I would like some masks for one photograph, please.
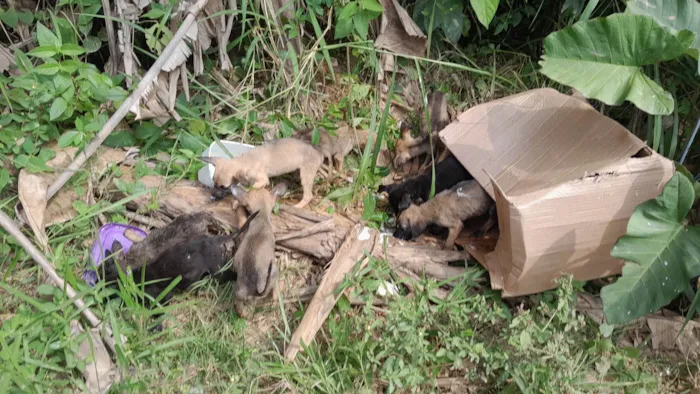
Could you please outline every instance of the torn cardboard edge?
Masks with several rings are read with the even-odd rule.
[[[614,120],[601,114],[585,101],[547,88],[528,91],[476,106],[459,115],[457,119],[440,132],[440,137],[451,152],[497,202],[500,236],[494,251],[479,250],[476,245],[468,250],[490,272],[492,289],[501,289],[506,297],[526,295],[556,288],[556,278],[569,273],[580,281],[620,274],[623,262],[610,256],[610,250],[620,236],[625,234],[628,220],[638,204],[658,196],[675,171],[673,162],[654,152],[643,142]]]

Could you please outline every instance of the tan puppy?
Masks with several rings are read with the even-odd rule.
[[[432,199],[419,206],[412,204],[400,214],[394,237],[406,240],[417,238],[431,224],[447,228],[449,232],[444,248],[452,250],[455,240],[463,228],[463,221],[489,213],[490,217],[481,230],[485,233],[496,223],[494,202],[476,180],[467,180],[459,183],[451,188],[440,193]]]
[[[429,131],[427,125],[427,119],[421,110],[421,131],[420,136],[416,138],[412,137],[410,125],[406,123],[402,123],[401,127],[402,135],[401,139],[397,141],[395,149],[395,157],[394,164],[397,168],[403,165],[413,158],[429,152],[431,142],[429,138]],[[432,142],[434,149],[442,145],[438,133],[450,123],[450,118],[445,94],[439,91],[434,91],[429,94],[428,99],[428,108],[430,116],[430,133],[432,133]]]
[[[266,297],[278,286],[279,270],[276,263],[275,252],[275,237],[271,221],[271,215],[277,199],[286,193],[287,187],[285,183],[280,183],[270,191],[264,188],[247,191],[237,186],[231,186],[231,192],[248,213],[258,212],[257,216],[248,222],[248,230],[242,234],[238,248],[234,256],[233,269],[237,275],[236,283],[234,289],[234,296],[238,302],[244,302]],[[241,304],[236,302],[236,308],[242,317],[246,314]]]
[[[363,129],[354,130],[348,126],[342,126],[335,130],[333,135],[323,128],[319,128],[319,140],[317,144],[313,146],[328,160],[329,170],[329,177],[330,179],[334,168],[334,159],[337,166],[337,171],[342,174],[343,172],[342,166],[345,158],[352,150],[356,146],[363,150],[368,140],[369,130]],[[296,138],[311,144],[313,137],[313,128],[298,131],[292,138]]]
[[[268,142],[232,159],[201,157],[202,161],[213,164],[216,168],[213,178],[214,183],[217,189],[227,189],[239,182],[244,186],[258,189],[267,186],[270,182],[269,178],[293,172],[299,170],[303,193],[303,197],[296,207],[301,208],[305,207],[313,198],[313,185],[315,176],[323,161],[323,155],[308,143],[294,138],[284,138]]]

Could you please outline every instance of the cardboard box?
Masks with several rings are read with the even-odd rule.
[[[485,254],[473,254],[489,271],[493,289],[502,289],[505,297],[536,293],[556,287],[555,279],[566,273],[572,273],[577,280],[587,280],[618,274],[624,262],[610,257],[610,250],[620,236],[624,235],[629,218],[637,205],[658,196],[675,171],[673,162],[657,154],[617,122],[601,114],[586,102],[550,89],[536,89],[477,106],[461,114],[458,119],[440,132],[441,139],[453,154],[496,201],[500,234],[495,250]]]

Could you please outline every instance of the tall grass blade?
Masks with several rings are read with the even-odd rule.
[[[322,48],[326,46],[326,43],[323,32],[319,24],[314,11],[307,8],[308,12],[311,17],[311,22],[318,40]],[[336,82],[336,79],[329,51],[326,49],[321,49],[322,53],[330,72],[333,82]]]
[[[580,22],[589,20],[593,12],[597,6],[599,2],[599,0],[590,0],[581,15],[578,20]]]
[[[376,164],[381,148],[381,146],[386,130],[386,125],[392,103],[393,94],[395,87],[395,79],[397,67],[397,62],[394,63],[392,74],[391,84],[388,92],[384,110],[380,122],[376,140],[373,153],[371,169],[370,173],[375,174]]]
[[[676,103],[674,111],[674,119],[672,133],[671,140],[667,157],[673,161],[676,154],[678,143],[679,131],[679,114],[678,103],[676,99]]]

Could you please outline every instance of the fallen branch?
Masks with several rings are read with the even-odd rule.
[[[299,231],[280,235],[275,237],[277,242],[284,241],[289,239],[298,238],[303,238],[318,233],[331,231],[335,226],[333,219],[332,218],[325,221],[317,223],[311,226]]]
[[[21,231],[12,220],[4,212],[0,211],[0,224],[24,249],[49,277],[53,282],[55,286],[62,290],[64,289],[68,297],[72,299],[75,306],[94,328],[100,328],[103,333],[103,339],[113,352],[115,351],[115,345],[112,331],[108,324],[103,324],[97,316],[88,308],[80,297],[78,297],[74,289],[57,274],[54,267],[46,258]]]
[[[154,80],[158,75],[165,64],[173,54],[189,30],[201,8],[207,3],[207,0],[198,0],[188,11],[187,16],[175,34],[156,61],[144,76],[135,89],[115,112],[92,141],[88,145],[83,152],[78,154],[66,169],[59,175],[51,186],[47,189],[47,200],[51,199],[72,176],[97,150],[129,111],[132,106],[139,101],[147,90],[151,88]]]
[[[366,264],[365,251],[372,251],[377,237],[377,230],[369,229],[360,224],[356,224],[354,228],[351,230],[329,265],[329,269],[325,273],[318,290],[311,301],[298,327],[293,334],[289,345],[285,353],[285,359],[292,362],[301,349],[301,343],[309,344],[313,339],[335,305],[340,294],[336,294],[337,287],[342,283],[346,276],[361,259],[362,265]]]
[[[127,211],[122,214],[129,219],[144,225],[153,228],[159,228],[163,227],[167,225],[167,223],[161,220],[154,217],[150,217],[142,215],[132,212]]]

